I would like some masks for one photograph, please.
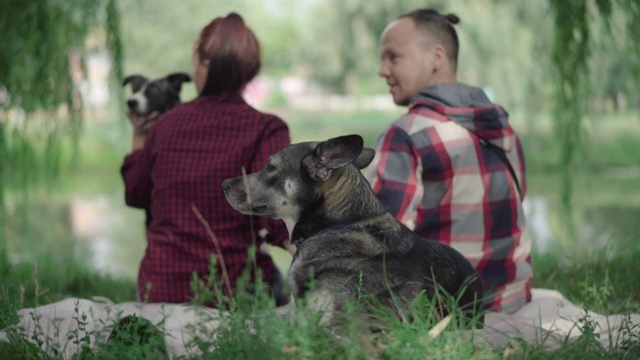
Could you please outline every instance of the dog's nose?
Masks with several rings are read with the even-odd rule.
[[[225,194],[228,192],[230,185],[230,180],[232,179],[227,179],[221,183],[222,187]]]
[[[134,99],[131,99],[127,101],[127,103],[128,107],[132,109],[136,107],[138,103],[138,101]]]

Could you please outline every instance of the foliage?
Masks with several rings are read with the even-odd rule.
[[[570,233],[573,233],[573,223],[571,214],[572,174],[575,169],[574,158],[579,146],[583,128],[581,124],[586,108],[585,104],[589,84],[587,79],[590,37],[590,31],[589,22],[587,17],[588,3],[584,1],[569,2],[565,1],[551,2],[554,15],[556,33],[552,55],[553,64],[557,72],[556,90],[557,100],[555,104],[556,126],[557,135],[561,146],[560,166],[563,174],[560,196]]]
[[[598,255],[587,258],[581,258],[561,259],[560,256],[548,253],[534,256],[533,263],[536,274],[532,286],[546,288],[559,289],[571,301],[595,312],[606,314],[612,314],[628,312],[635,313],[640,312],[640,293],[635,291],[635,274],[637,270],[637,260],[640,256],[640,251],[635,249],[621,254],[609,257],[605,257],[606,252],[602,252]],[[567,253],[566,248],[559,253]]]
[[[606,26],[614,10],[619,8],[623,11],[628,11],[626,20],[630,34],[637,34],[640,30],[640,26],[634,16],[640,11],[637,2],[631,1],[614,2],[610,0],[584,1],[563,1],[557,0],[549,2],[553,14],[555,34],[552,55],[552,62],[555,70],[556,84],[555,92],[556,98],[555,108],[556,124],[556,130],[561,146],[561,156],[559,160],[559,165],[563,172],[563,178],[560,190],[561,203],[563,207],[570,233],[573,233],[572,202],[573,188],[573,175],[576,169],[576,153],[581,151],[584,127],[583,122],[587,109],[587,100],[591,93],[591,88],[596,85],[589,82],[589,60],[592,55],[592,36],[596,29],[591,24],[591,17],[598,14],[604,18]],[[635,57],[640,56],[637,45],[634,45]]]
[[[74,254],[74,244],[66,244],[46,254],[39,256],[37,260],[32,262],[23,262],[10,265],[6,272],[0,273],[0,304],[14,304],[20,308],[31,307],[49,303],[73,296],[88,298],[95,296],[104,296],[119,301],[131,301],[135,299],[135,283],[130,280],[123,280],[99,273],[91,269],[81,256]]]
[[[421,3],[413,0],[393,1],[386,0],[373,2],[363,1],[351,1],[329,0],[312,4],[306,15],[312,21],[308,27],[314,30],[305,33],[305,41],[301,44],[307,54],[303,60],[311,66],[313,79],[334,91],[355,95],[362,91],[367,93],[367,87],[373,84],[368,79],[375,78],[379,61],[378,48],[378,38],[387,24],[401,14],[408,11]],[[382,89],[382,86],[375,86],[374,89]],[[378,83],[383,86],[383,82],[376,79]],[[323,39],[332,39],[332,41],[323,41]]]
[[[191,56],[194,42],[202,28],[216,17],[224,16],[233,11],[238,12],[260,40],[263,59],[263,71],[273,75],[287,75],[300,61],[301,54],[297,47],[302,41],[297,35],[306,25],[306,19],[295,16],[299,11],[303,11],[305,4],[292,0],[279,0],[267,2],[258,2],[247,0],[240,0],[232,2],[221,0],[215,0],[204,2],[197,0],[182,0],[179,7],[173,0],[155,0],[151,1],[129,0],[118,0],[127,11],[122,16],[122,33],[124,52],[128,55],[124,58],[123,67],[126,74],[141,73],[154,77],[177,71],[191,72]]]
[[[0,30],[4,37],[0,44],[0,264],[8,263],[7,245],[4,237],[5,205],[5,195],[8,187],[16,187],[24,191],[39,180],[56,177],[63,161],[63,145],[66,140],[71,143],[71,161],[76,161],[78,156],[77,149],[83,117],[83,105],[79,87],[85,75],[84,59],[87,52],[107,50],[113,57],[113,62],[118,75],[123,55],[118,31],[119,15],[114,0],[95,1],[91,0],[71,1],[43,0],[30,1],[0,0]]]
[[[0,167],[0,201],[6,184],[18,184],[22,186],[36,181],[40,172],[46,177],[55,175],[61,164],[61,153],[60,144],[67,138],[76,145],[80,133],[82,117],[82,99],[79,88],[85,75],[85,57],[88,52],[106,50],[113,54],[117,70],[122,58],[122,54],[118,31],[118,13],[114,0],[90,1],[63,1],[47,0],[27,1],[1,0],[0,25],[4,39],[0,44],[0,154],[4,157]]]

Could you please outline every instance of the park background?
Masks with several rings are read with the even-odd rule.
[[[556,288],[575,302],[601,312],[640,312],[636,275],[640,272],[640,74],[640,3],[632,0],[607,1],[499,0],[402,1],[328,0],[203,1],[189,0],[14,1],[0,0],[0,28],[4,37],[0,44],[0,305],[13,309],[48,303],[69,296],[103,295],[116,300],[133,300],[138,265],[146,246],[143,211],[125,207],[119,166],[130,148],[131,129],[122,106],[128,89],[120,87],[123,76],[139,73],[156,78],[178,70],[190,73],[192,44],[200,29],[212,19],[236,10],[257,34],[263,50],[263,68],[258,78],[247,87],[246,99],[257,108],[279,115],[288,123],[294,143],[358,132],[370,146],[385,127],[406,110],[393,105],[384,80],[376,75],[380,64],[377,41],[386,24],[404,12],[426,5],[457,14],[462,19],[457,28],[461,43],[458,80],[484,88],[491,98],[509,111],[511,122],[523,142],[526,161],[528,190],[525,201],[529,229],[534,239],[534,286]],[[196,96],[192,83],[184,85],[181,96],[186,102]],[[285,270],[290,259],[284,252],[274,252],[279,266]]]

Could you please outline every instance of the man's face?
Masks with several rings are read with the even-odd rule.
[[[433,70],[433,48],[425,48],[425,40],[418,32],[413,21],[408,18],[403,18],[390,23],[383,33],[381,39],[381,47],[380,54],[382,62],[379,75],[385,78],[395,103],[404,106],[408,105],[410,99],[432,84]]]

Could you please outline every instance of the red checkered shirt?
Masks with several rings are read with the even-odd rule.
[[[430,87],[411,100],[408,114],[395,121],[380,137],[375,147],[376,156],[367,174],[376,195],[395,217],[422,237],[448,244],[464,255],[476,269],[484,284],[487,295],[486,305],[495,311],[513,312],[530,300],[530,280],[532,276],[530,261],[531,240],[526,233],[522,199],[526,191],[524,160],[519,140],[508,122],[508,115],[503,108],[490,102],[482,90],[457,83],[445,83]],[[495,152],[482,143],[489,142],[504,151],[516,174],[522,193],[521,197],[511,173]]]
[[[121,170],[126,190],[125,198],[128,205],[139,208],[149,208],[152,220],[147,229],[148,245],[140,266],[138,286],[142,298],[154,302],[185,303],[194,297],[190,285],[194,271],[201,280],[208,275],[211,256],[217,253],[213,241],[191,207],[192,203],[209,224],[219,244],[231,286],[235,289],[236,281],[245,268],[249,249],[254,238],[257,247],[266,242],[280,246],[289,235],[283,222],[260,217],[253,219],[253,234],[249,217],[241,214],[232,208],[226,200],[221,185],[225,179],[242,175],[242,167],[249,173],[257,171],[266,165],[267,157],[290,144],[288,128],[282,120],[275,116],[259,112],[251,107],[239,96],[227,102],[219,102],[204,96],[183,104],[160,117],[148,133],[144,148],[133,152],[125,157]],[[256,263],[263,273],[263,280],[272,285],[277,270],[268,254],[258,250]],[[218,260],[216,273],[223,274]],[[265,228],[269,233],[263,238],[264,232]]]

